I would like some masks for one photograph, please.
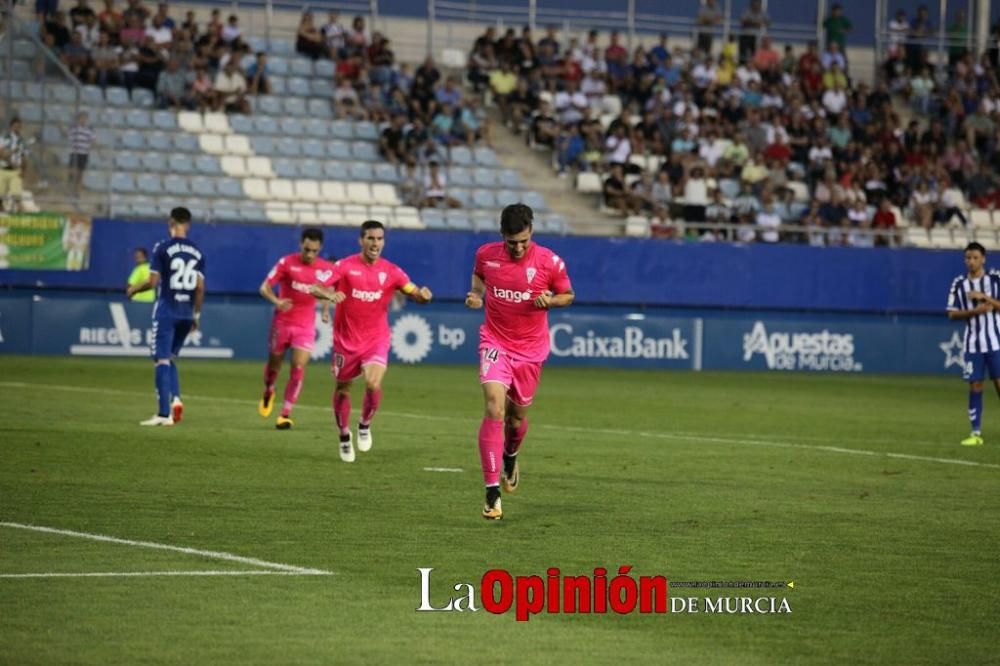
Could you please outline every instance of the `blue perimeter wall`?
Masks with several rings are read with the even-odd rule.
[[[950,281],[964,270],[960,251],[817,248],[789,245],[741,245],[537,235],[536,239],[565,257],[579,304],[608,306],[691,307],[831,313],[836,312],[930,314],[942,317]],[[255,295],[261,280],[280,256],[297,250],[300,228],[287,226],[195,225],[191,235],[207,256],[207,282],[210,295]],[[79,272],[0,270],[0,287],[31,288],[67,288],[94,291],[122,291],[132,266],[132,248],[149,247],[166,236],[166,224],[97,219],[94,224],[89,270]],[[390,230],[384,255],[402,266],[416,283],[429,285],[439,300],[462,300],[468,288],[474,252],[482,243],[500,239],[498,235],[454,232]],[[357,229],[325,228],[324,254],[343,256],[357,251]]]

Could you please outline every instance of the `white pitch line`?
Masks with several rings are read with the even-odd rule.
[[[89,572],[67,573],[50,572],[42,573],[0,574],[0,579],[18,579],[96,577],[181,577],[188,576],[201,577],[224,576],[258,576],[262,575],[295,576],[328,575],[322,572],[312,573],[289,571],[265,570],[234,571],[218,570],[202,570],[200,571],[154,571],[132,572]]]
[[[302,575],[332,575],[332,572],[267,561],[254,558],[245,557],[220,551],[210,551],[145,541],[137,541],[97,534],[9,522],[0,522],[0,527],[5,527],[111,543],[135,547],[169,551],[219,560],[233,562],[285,572],[294,573]]]
[[[422,471],[435,472],[450,472],[459,473],[464,472],[464,469],[460,468],[434,467],[424,467]]]
[[[908,454],[882,452],[823,445],[811,445],[762,439],[704,435],[694,432],[687,433],[683,432],[671,433],[581,427],[547,424],[540,424],[542,428],[565,432],[578,432],[592,434],[607,434],[625,437],[634,437],[756,446],[805,450],[891,458],[993,469],[1000,469],[1000,464]],[[135,396],[137,392],[131,391],[62,385],[2,381],[0,387],[25,388],[37,388],[51,390]],[[387,411],[379,411],[385,416],[447,422],[468,421],[472,420],[447,416]],[[220,397],[190,395],[193,399],[247,405],[257,405],[257,401]],[[298,405],[298,409],[328,410],[330,408],[311,405]],[[811,438],[802,437],[814,441],[831,441]],[[844,441],[844,437],[835,441]]]

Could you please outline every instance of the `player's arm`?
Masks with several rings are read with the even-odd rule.
[[[400,288],[400,291],[416,303],[423,304],[430,302],[433,296],[429,288],[425,286],[418,288],[413,282],[407,282],[404,286]]]
[[[330,315],[331,305],[330,301],[323,299],[321,309],[321,320],[325,323],[329,323],[331,319],[331,313]]]
[[[471,287],[465,300],[466,307],[473,309],[478,309],[483,307],[483,299],[486,289],[485,281],[477,274],[473,273],[471,281]]]
[[[259,292],[262,297],[273,305],[281,312],[286,312],[292,307],[292,303],[291,299],[285,298],[280,298],[274,291],[269,279],[265,279],[259,288]]]
[[[199,274],[193,297],[193,310],[194,324],[193,329],[196,330],[200,327],[200,318],[205,296],[205,281],[203,276]]]
[[[130,298],[136,294],[150,290],[155,290],[159,282],[160,276],[158,272],[150,268],[149,276],[146,281],[134,285],[130,285],[127,289],[127,296]]]
[[[314,284],[309,287],[309,293],[316,298],[331,302],[334,304],[339,304],[346,298],[346,294],[331,287],[326,287]]]
[[[549,289],[543,292],[533,301],[535,306],[541,309],[545,309],[565,307],[569,306],[573,301],[575,297],[575,293],[571,288],[555,295]]]

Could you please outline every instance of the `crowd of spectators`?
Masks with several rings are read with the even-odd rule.
[[[713,44],[713,31],[722,20],[715,2],[706,0],[699,14],[693,48],[671,47],[665,34],[650,48],[641,45],[629,52],[616,32],[601,46],[598,31],[562,40],[554,27],[537,40],[529,28],[499,34],[490,27],[473,43],[466,74],[473,89],[488,89],[507,124],[534,145],[551,151],[559,174],[600,173],[603,204],[623,214],[653,217],[653,228],[668,236],[678,231],[672,220],[682,220],[687,234],[706,240],[723,238],[769,242],[792,240],[814,244],[872,245],[889,243],[896,225],[966,224],[967,205],[998,205],[1000,193],[993,171],[1000,166],[1000,96],[993,51],[979,60],[955,45],[947,63],[932,63],[934,51],[919,39],[934,32],[925,7],[919,8],[873,86],[851,80],[846,46],[852,24],[837,4],[825,21],[825,47],[777,48],[765,33],[770,21],[759,2],[753,2],[740,19],[741,28],[726,42]],[[893,96],[908,96],[917,112],[909,122],[894,108]],[[930,80],[900,85],[896,71],[932,72]],[[712,222],[730,225],[724,232]]]

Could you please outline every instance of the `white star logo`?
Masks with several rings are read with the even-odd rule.
[[[962,368],[964,363],[963,354],[963,343],[962,338],[959,332],[955,331],[949,341],[940,343],[939,346],[946,356],[943,368],[947,369],[954,365]]]

